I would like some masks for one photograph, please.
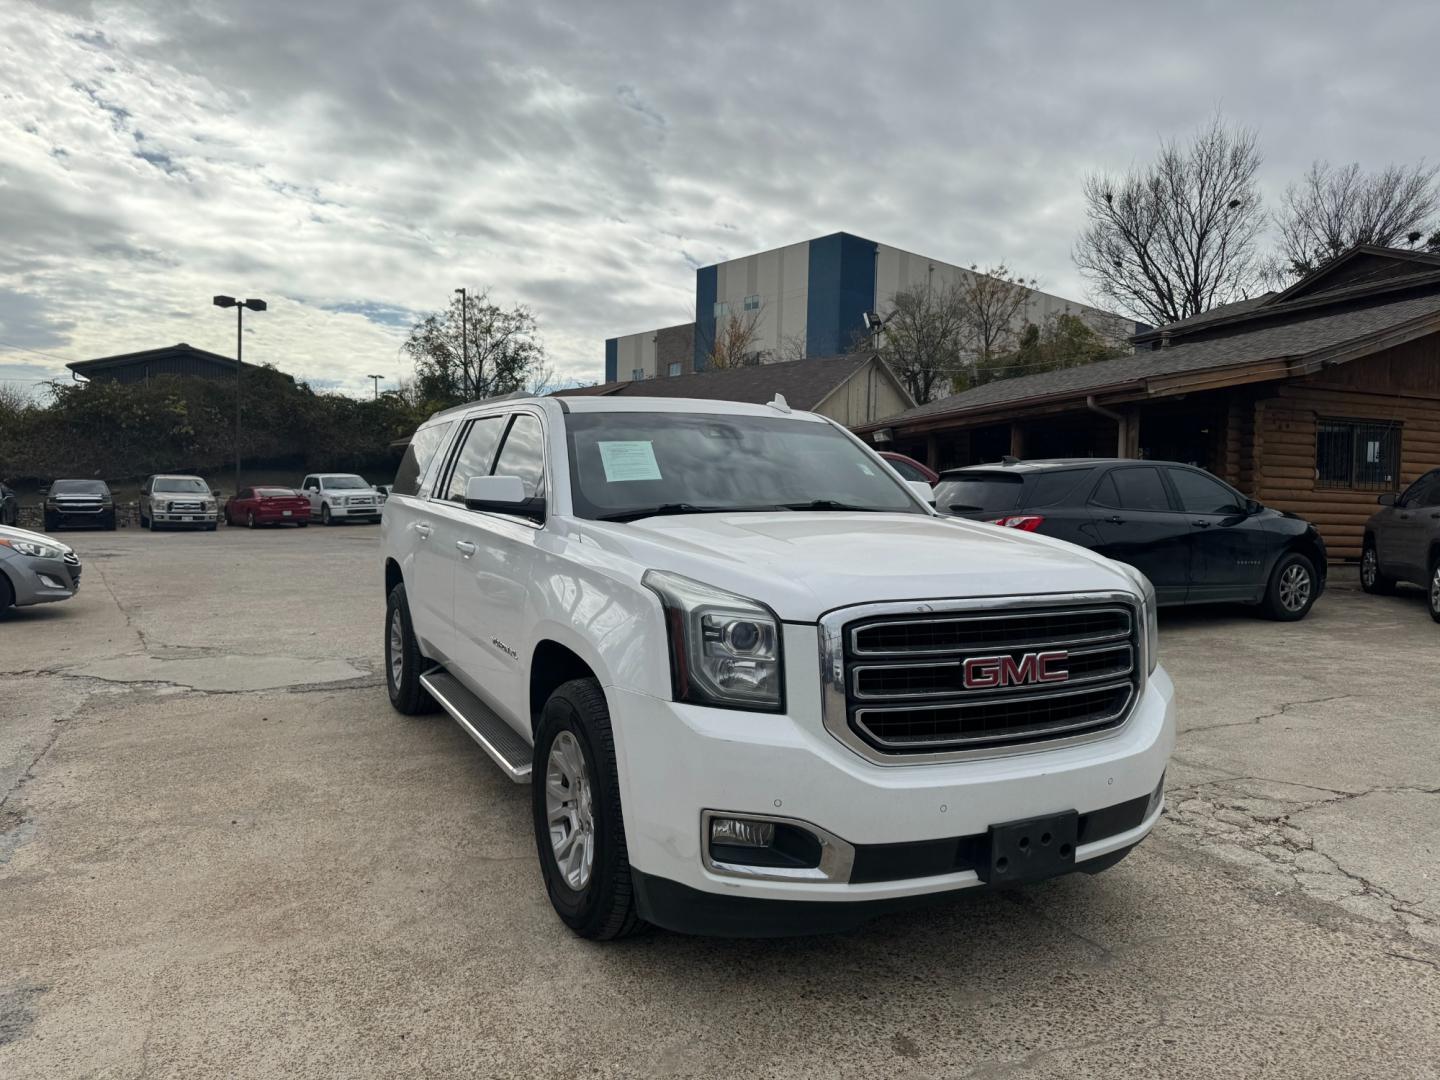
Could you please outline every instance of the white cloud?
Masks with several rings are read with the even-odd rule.
[[[25,371],[49,361],[16,346],[77,359],[182,341],[229,353],[234,321],[208,303],[214,292],[266,297],[272,310],[247,319],[246,355],[323,384],[368,391],[367,373],[402,374],[398,347],[406,314],[443,307],[456,285],[491,286],[498,299],[529,303],[562,375],[598,378],[605,337],[689,318],[695,266],[841,229],[962,263],[1006,260],[1066,296],[1084,292],[1068,256],[1082,211],[1076,194],[1084,171],[1148,160],[1160,135],[1185,134],[1220,104],[1232,119],[1260,127],[1272,193],[1318,156],[1376,165],[1434,155],[1429,105],[1440,86],[1428,52],[1440,15],[1432,4],[1294,9],[1251,4],[955,5],[950,3],[779,5],[752,2],[556,4],[170,0],[42,5],[14,0],[0,12],[0,340],[0,362]]]

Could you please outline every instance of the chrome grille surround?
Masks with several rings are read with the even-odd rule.
[[[818,625],[823,725],[837,740],[876,765],[913,765],[1036,752],[1112,737],[1126,725],[1145,688],[1148,665],[1143,599],[1127,591],[878,603],[838,609],[821,616]],[[969,691],[948,678],[958,677],[965,656],[1052,649],[1065,648],[1082,671],[1065,682]],[[959,734],[892,738],[866,727],[865,714],[905,712],[923,725],[925,714],[955,718],[972,708],[986,708],[992,716],[1014,711],[1017,722],[976,737]],[[1046,632],[1054,620],[1070,623],[1070,631],[1057,637]],[[1088,702],[1096,707],[1069,717],[1062,714]]]

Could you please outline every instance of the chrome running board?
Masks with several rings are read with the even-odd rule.
[[[499,716],[454,677],[439,667],[420,676],[419,681],[424,688],[488,754],[513,782],[528,783],[532,770],[532,747]]]

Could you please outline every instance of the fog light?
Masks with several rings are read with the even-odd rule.
[[[751,848],[768,848],[774,843],[775,829],[774,823],[732,818],[722,818],[718,817],[711,820],[711,843]]]
[[[1148,820],[1163,803],[1165,779],[1165,775],[1162,771],[1162,775],[1159,782],[1151,795],[1144,814],[1144,819]]]
[[[60,582],[47,574],[40,573],[38,576],[45,587],[58,590],[62,590],[66,587]]]

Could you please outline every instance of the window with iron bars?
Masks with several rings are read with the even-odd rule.
[[[1345,419],[1317,419],[1316,450],[1316,487],[1380,491],[1396,490],[1399,484],[1401,426],[1394,422]]]

